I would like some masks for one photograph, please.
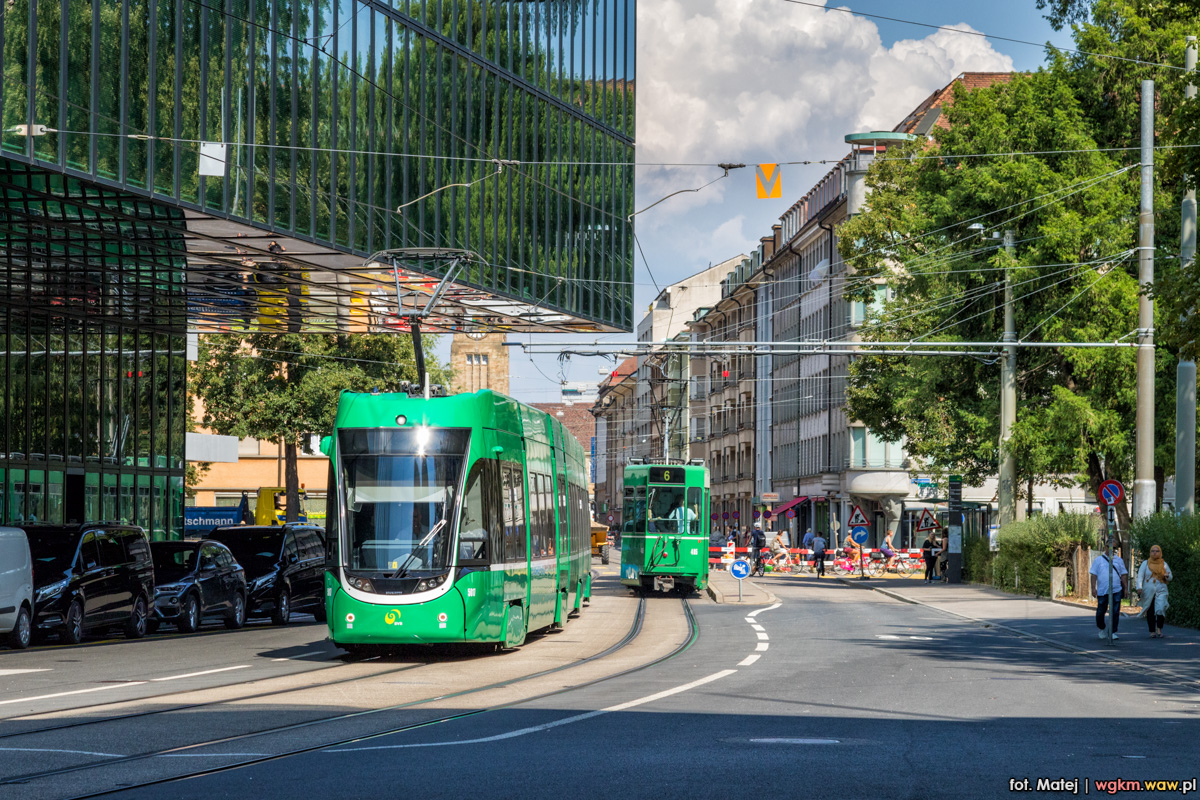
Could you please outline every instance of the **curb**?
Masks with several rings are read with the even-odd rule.
[[[707,583],[706,592],[713,601],[719,604],[739,604],[737,600],[726,600],[723,592],[715,586],[711,580]],[[751,583],[757,590],[766,594],[768,599],[764,602],[747,601],[743,599],[740,604],[747,605],[764,605],[773,604],[779,602],[777,596],[768,590],[756,584]]]
[[[1104,652],[1082,648],[1000,623],[991,622],[956,612],[947,610],[916,599],[905,597],[883,588],[856,583],[840,577],[834,579],[845,585],[878,592],[898,601],[923,607],[970,622],[985,628],[994,629],[1078,655],[1085,656],[1098,661],[1158,674],[1180,684],[1191,686],[1200,685],[1200,678],[1183,675],[1161,668],[1110,655]],[[1077,604],[1059,603],[1079,608]]]

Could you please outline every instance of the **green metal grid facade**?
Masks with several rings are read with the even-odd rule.
[[[632,329],[632,244],[635,0],[544,0],[538,3],[491,0],[396,0],[385,2],[277,0],[6,0],[0,20],[0,64],[4,78],[0,102],[0,156],[42,164],[95,182],[359,254],[400,247],[449,247],[473,250],[484,258],[464,278],[471,285],[613,327]],[[198,176],[201,141],[227,143],[223,176]],[[17,125],[44,125],[57,130],[32,138],[13,131]]]
[[[0,446],[0,518],[4,523],[121,520],[141,525],[156,539],[181,535],[186,424],[186,308],[181,210],[146,198],[0,159]]]

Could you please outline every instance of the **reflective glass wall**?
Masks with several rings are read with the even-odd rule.
[[[180,210],[114,190],[98,189],[77,180],[0,160],[0,447],[0,518],[4,523],[121,520],[141,525],[156,538],[181,535],[186,418],[186,355],[182,219]]]
[[[370,4],[341,0],[6,0],[0,56],[4,79],[0,103],[0,153],[50,164],[93,179],[365,255],[398,247],[449,247],[473,250],[484,258],[465,278],[470,284],[608,325],[632,328],[632,240],[635,0],[394,0]],[[220,176],[199,176],[201,141],[226,143]],[[18,125],[44,125],[55,130],[31,138],[13,131]]]

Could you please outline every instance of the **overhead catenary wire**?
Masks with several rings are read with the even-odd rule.
[[[927,28],[1000,41],[1039,47],[1044,49],[1049,47],[1063,52],[1096,58],[1107,59],[1170,70],[1183,71],[1184,67],[1139,59],[1070,48],[1058,48],[1046,42],[1041,43],[977,31],[972,29],[967,30],[957,27],[924,22],[860,11],[847,7],[831,7],[822,2],[813,2],[809,0],[782,0],[788,3],[822,10],[828,12],[836,12]]]

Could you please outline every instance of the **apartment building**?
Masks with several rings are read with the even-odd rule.
[[[689,327],[694,345],[690,366],[690,458],[703,459],[710,469],[712,506],[719,525],[741,527],[751,524],[753,507],[761,501],[761,491],[757,484],[760,443],[770,440],[758,438],[760,410],[771,402],[769,389],[764,391],[759,379],[760,358],[752,354],[759,335],[760,316],[759,293],[768,279],[762,268],[763,261],[772,257],[778,238],[778,234],[761,239],[759,247],[721,280],[721,297],[712,308],[698,309]]]
[[[621,509],[623,489],[623,469],[628,460],[635,435],[635,417],[634,386],[636,382],[637,360],[631,357],[623,361],[599,384],[596,403],[590,410],[596,421],[596,458],[594,467],[596,475],[593,498],[594,518],[607,524],[619,525],[621,521]]]

